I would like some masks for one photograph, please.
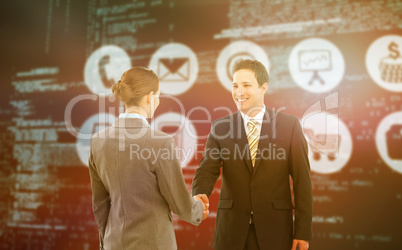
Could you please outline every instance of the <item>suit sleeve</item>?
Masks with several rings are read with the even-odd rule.
[[[209,134],[200,164],[194,175],[192,185],[192,195],[202,194],[206,194],[209,198],[212,192],[216,182],[219,177],[220,173],[220,169],[222,165],[222,161],[220,153],[220,147],[218,142],[214,135],[213,131],[214,125],[212,125],[211,131]]]
[[[171,210],[183,220],[189,223],[197,226],[201,223],[203,214],[203,206],[201,201],[195,201],[188,191],[184,179],[180,163],[175,154],[175,146],[173,138],[169,137],[169,139],[165,141],[162,147],[168,150],[170,154],[162,154],[156,164],[156,172],[159,188],[162,195],[170,206]]]
[[[295,224],[294,239],[310,241],[312,237],[312,215],[313,203],[311,179],[310,170],[310,166],[308,156],[308,146],[302,131],[301,126],[297,118],[295,118],[290,153],[290,174],[293,180],[293,185],[295,205]]]
[[[91,185],[92,193],[92,199],[94,216],[96,221],[99,233],[99,237],[101,249],[103,249],[103,241],[105,233],[106,226],[108,219],[110,207],[110,197],[109,193],[106,189],[101,180],[97,171],[92,152],[92,147],[91,149],[89,159],[89,169]]]

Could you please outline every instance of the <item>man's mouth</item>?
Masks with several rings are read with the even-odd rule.
[[[244,102],[248,100],[248,98],[244,98],[240,99],[241,98],[236,98],[236,100],[240,103]]]

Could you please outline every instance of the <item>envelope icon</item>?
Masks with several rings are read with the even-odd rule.
[[[161,81],[170,82],[184,82],[189,81],[190,75],[190,62],[189,58],[159,58],[158,62],[157,73]]]

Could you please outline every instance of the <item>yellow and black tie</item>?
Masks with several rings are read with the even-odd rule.
[[[253,167],[255,166],[255,161],[258,147],[259,135],[258,131],[256,127],[256,121],[252,119],[250,119],[250,120],[247,125],[248,125],[248,130],[247,137],[250,149],[250,153]]]

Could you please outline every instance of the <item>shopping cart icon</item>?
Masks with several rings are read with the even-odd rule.
[[[327,155],[328,159],[331,161],[335,160],[338,154],[338,149],[340,144],[341,138],[341,136],[337,134],[317,134],[315,135],[313,130],[311,129],[303,129],[306,136],[307,136],[309,145],[313,152],[313,159],[317,161],[321,160],[321,153]]]

